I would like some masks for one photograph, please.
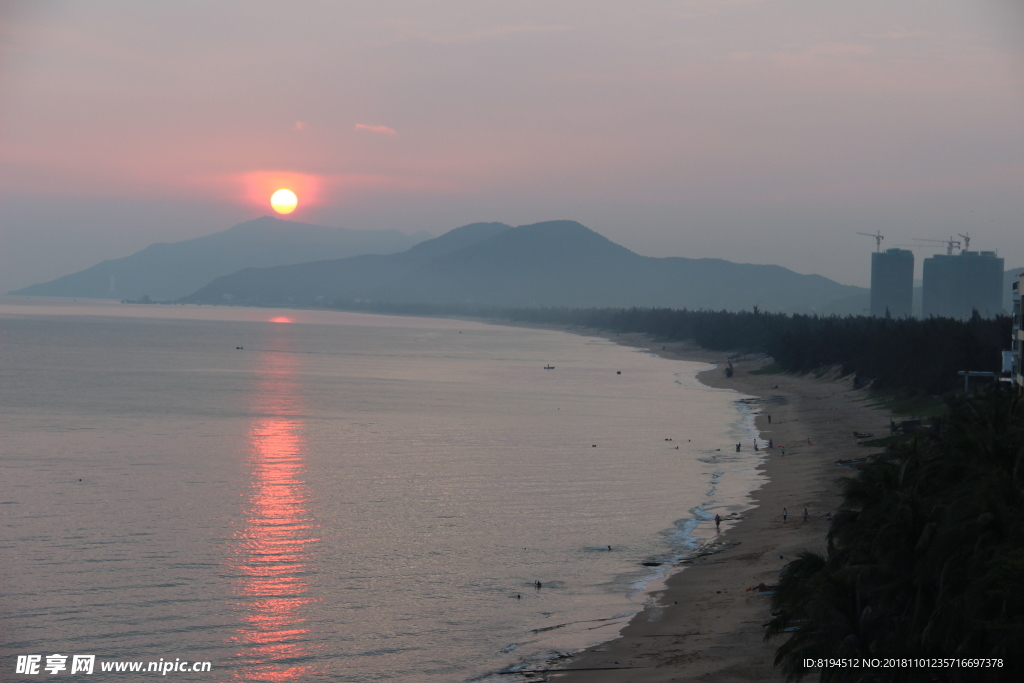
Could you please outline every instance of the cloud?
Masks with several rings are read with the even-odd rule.
[[[396,131],[389,127],[381,125],[356,124],[354,128],[357,130],[365,130],[374,133],[389,135],[395,135]]]

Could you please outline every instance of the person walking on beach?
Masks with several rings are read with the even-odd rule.
[[[716,514],[715,517],[716,531],[719,531],[720,529],[721,518],[719,514]]]
[[[771,414],[767,414],[767,420],[770,425],[772,423],[772,419]]]
[[[787,522],[788,512],[786,508],[784,508],[783,511],[783,519],[784,523]]]
[[[803,514],[803,521],[806,522],[808,521],[808,516],[809,518],[808,511],[808,510],[805,506]]]

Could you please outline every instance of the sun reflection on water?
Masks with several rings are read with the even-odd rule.
[[[240,647],[237,657],[236,680],[285,681],[302,678],[312,673],[310,631],[306,623],[306,607],[316,600],[311,596],[307,579],[311,553],[320,539],[316,536],[318,525],[308,508],[309,498],[304,473],[305,444],[302,434],[304,424],[298,417],[295,356],[287,353],[265,353],[259,357],[259,383],[255,398],[256,418],[248,434],[251,483],[246,505],[245,526],[237,535],[235,567],[238,576],[234,590],[244,612],[241,625],[233,639]]]

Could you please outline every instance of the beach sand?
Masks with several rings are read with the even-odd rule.
[[[836,510],[838,502],[837,478],[854,474],[852,469],[835,464],[835,460],[862,457],[880,451],[857,445],[853,432],[872,432],[878,437],[888,435],[889,413],[867,407],[865,390],[853,391],[850,378],[750,374],[770,361],[762,355],[733,360],[734,376],[728,379],[724,372],[729,354],[682,344],[653,344],[640,335],[615,335],[613,341],[647,349],[664,357],[713,362],[719,367],[699,374],[700,381],[712,387],[729,388],[761,398],[755,423],[763,439],[772,439],[775,445],[762,463],[768,482],[752,494],[754,507],[723,521],[716,543],[725,549],[697,557],[667,578],[663,589],[653,594],[644,610],[635,616],[617,639],[561,660],[533,679],[564,683],[608,683],[678,681],[781,681],[785,679],[773,668],[774,650],[784,641],[783,637],[764,642],[765,625],[770,619],[770,596],[746,588],[777,583],[780,569],[803,550],[823,552],[829,523],[825,515]],[[788,521],[783,521],[783,508],[788,509]]]

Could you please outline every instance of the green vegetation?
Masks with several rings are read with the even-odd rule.
[[[928,395],[901,396],[893,394],[885,394],[875,391],[871,395],[867,403],[869,407],[887,411],[896,416],[926,418],[938,416],[945,413],[947,407],[945,403],[940,397]]]
[[[895,445],[845,483],[842,506],[831,526],[825,555],[805,552],[783,569],[767,637],[788,637],[778,650],[776,661],[790,681],[812,674],[821,681],[1019,681],[1024,631],[1024,468],[1024,402],[1012,389],[996,386],[984,394],[953,398],[939,428]],[[1003,658],[1004,667],[993,669],[804,669],[803,658],[886,658],[972,657]]]
[[[888,448],[896,444],[910,441],[916,437],[912,434],[894,434],[888,436],[858,441],[859,445],[870,448]]]

